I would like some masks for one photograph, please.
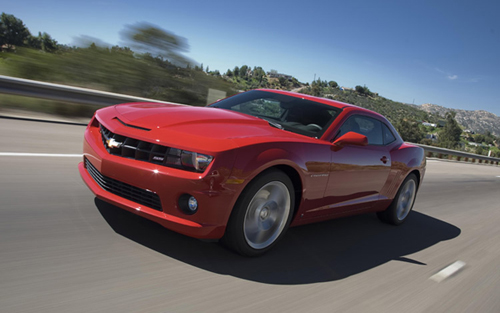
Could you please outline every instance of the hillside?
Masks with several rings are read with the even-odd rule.
[[[425,121],[437,123],[439,119],[437,115],[423,110],[419,107],[408,105],[385,98],[373,93],[369,95],[365,95],[353,90],[345,90],[335,87],[330,87],[327,82],[318,81],[312,82],[312,85],[300,89],[299,92],[327,98],[356,105],[362,107],[375,111],[387,117],[392,123],[396,123],[402,119],[416,121]]]
[[[183,54],[188,51],[187,40],[170,32],[145,23],[140,23],[126,28],[122,35],[125,46],[98,46],[94,43],[88,43],[79,47],[58,44],[48,33],[32,35],[22,21],[12,15],[1,13],[0,23],[6,27],[7,33],[16,34],[0,45],[0,74],[10,76],[64,84],[162,100],[202,106],[207,104],[208,89],[215,89],[225,92],[228,96],[244,90],[263,88],[290,90],[349,103],[370,109],[382,114],[395,124],[407,122],[417,125],[421,121],[436,123],[443,119],[447,111],[451,110],[437,105],[427,104],[421,106],[409,105],[385,98],[363,86],[352,88],[341,87],[334,81],[323,81],[319,78],[311,83],[303,84],[290,74],[279,73],[275,70],[266,71],[260,66],[251,67],[246,65],[222,72],[200,65]],[[17,97],[0,95],[0,107],[19,106],[60,114],[88,115],[96,108],[87,108],[83,106],[74,106],[68,111],[65,103],[37,100],[26,101]],[[485,111],[452,110],[457,111],[456,120],[466,128],[482,134],[490,132],[500,136],[500,117]]]
[[[416,107],[431,114],[438,114],[443,117],[447,112],[452,111],[456,112],[456,121],[467,129],[471,130],[478,133],[485,133],[489,131],[496,136],[500,136],[500,117],[492,113],[482,110],[475,110],[473,111],[469,110],[451,109],[443,107],[438,105],[432,104],[423,104]]]

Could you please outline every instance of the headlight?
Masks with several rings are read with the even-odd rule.
[[[181,164],[185,167],[194,169],[199,172],[203,172],[208,166],[211,162],[213,158],[212,156],[207,155],[189,151],[183,150],[181,154]]]

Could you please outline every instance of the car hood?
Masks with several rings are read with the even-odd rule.
[[[258,143],[282,141],[302,141],[309,142],[314,139],[272,127],[265,120],[241,113],[223,109],[208,107],[196,107],[184,105],[148,103],[131,103],[114,106],[114,116],[107,115],[106,119],[119,118],[122,124],[128,124],[128,128],[122,125],[121,129],[141,136],[137,139],[152,140],[170,146],[187,149],[197,149],[201,152],[210,150],[215,152]],[[145,128],[151,130],[146,133],[133,127]]]

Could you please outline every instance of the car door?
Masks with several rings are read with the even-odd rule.
[[[341,127],[336,137],[337,138],[350,131],[358,133],[366,136],[368,140],[368,145],[364,146],[347,145],[332,150],[329,178],[325,192],[325,197],[330,204],[328,213],[339,213],[346,210],[369,210],[375,201],[379,200],[381,192],[387,181],[391,168],[391,156],[388,146],[384,144],[384,123],[377,119],[363,115],[353,115],[347,119]]]

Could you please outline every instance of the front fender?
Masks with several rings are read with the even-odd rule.
[[[284,147],[277,147],[270,144],[261,144],[263,145],[240,148],[237,153],[236,158],[230,177],[231,182],[242,184],[243,188],[258,175],[269,168],[280,165],[285,165],[291,167],[298,173],[302,180],[305,170],[305,163],[302,156]]]

